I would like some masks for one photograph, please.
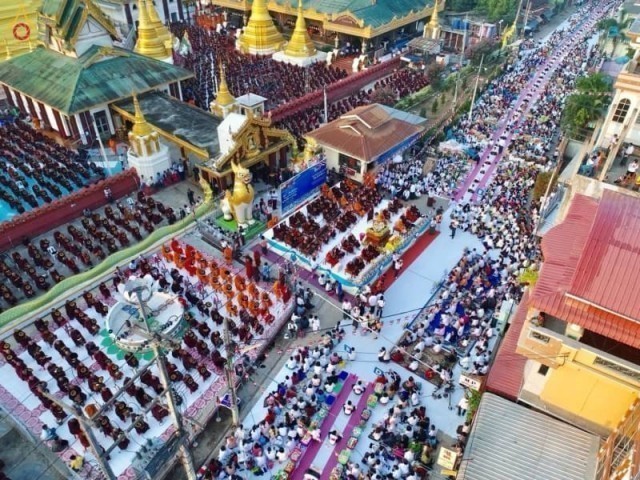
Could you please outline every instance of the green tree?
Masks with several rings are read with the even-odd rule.
[[[458,12],[465,12],[470,11],[476,8],[479,0],[451,0],[448,5],[448,7],[451,11]]]
[[[467,48],[465,52],[465,57],[470,60],[473,64],[477,65],[480,63],[483,56],[485,57],[485,62],[488,62],[488,56],[499,48],[499,44],[495,40],[491,39],[483,39]]]
[[[499,20],[503,20],[504,24],[507,25],[513,22],[517,9],[518,1],[510,0],[478,0],[477,5],[477,10],[485,15],[490,22],[498,22]]]
[[[433,114],[437,113],[438,109],[438,98],[435,98],[432,104],[431,111]]]
[[[444,70],[444,66],[438,63],[434,62],[429,64],[425,70],[425,75],[427,78],[432,89],[437,90],[441,88],[443,84],[442,74]]]
[[[606,111],[610,103],[612,86],[610,77],[602,73],[598,73],[579,78],[576,83],[576,92],[568,97],[564,107],[561,123],[563,130],[570,135],[576,136],[581,134],[584,129],[589,127],[589,124],[601,118]]]
[[[371,102],[380,104],[388,106],[393,106],[396,102],[396,98],[395,94],[393,90],[390,86],[384,86],[373,91],[371,97]]]
[[[625,41],[626,36],[623,30],[627,29],[632,21],[629,19],[618,22],[615,18],[607,18],[600,20],[597,26],[598,30],[607,34],[600,37],[604,42],[611,41],[612,45],[612,49],[611,54],[613,55],[619,41]],[[603,49],[606,45],[602,45]]]

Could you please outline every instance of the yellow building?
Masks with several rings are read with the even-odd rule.
[[[613,430],[640,395],[640,296],[637,291],[640,274],[640,198],[606,189],[599,200],[579,194],[574,196],[563,221],[549,230],[542,238],[543,263],[537,281],[521,304],[487,381],[487,389],[511,397],[592,432],[606,436]]]
[[[42,3],[42,0],[15,0],[11,1],[0,1],[0,61],[6,60],[8,50],[9,56],[13,56],[28,52],[37,45],[37,13]],[[27,32],[23,25],[28,26],[29,34],[29,38],[20,41],[17,37],[22,38]]]
[[[302,0],[302,9],[305,22],[314,39],[323,42],[343,46],[348,42],[355,43],[354,39],[362,43],[363,50],[380,47],[386,42],[391,42],[416,32],[422,32],[426,23],[433,14],[435,0],[380,0],[360,2],[349,0]],[[289,0],[257,0],[262,6],[263,2],[278,27],[282,30],[289,30],[293,31],[298,17],[298,2]],[[228,18],[234,23],[246,25],[254,2],[247,0],[211,0],[211,4],[222,7],[229,13]],[[444,10],[444,2],[439,2],[438,9]]]

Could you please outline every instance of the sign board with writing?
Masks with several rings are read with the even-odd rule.
[[[458,455],[456,452],[443,447],[441,447],[440,450],[437,461],[437,464],[448,470],[454,470]]]
[[[311,166],[292,178],[282,183],[280,187],[281,207],[283,215],[296,208],[302,202],[319,191],[320,187],[327,181],[327,171],[326,162],[320,162]]]
[[[478,377],[471,375],[467,375],[461,372],[459,379],[459,384],[466,387],[476,391],[479,391],[482,386],[483,382],[483,377]]]

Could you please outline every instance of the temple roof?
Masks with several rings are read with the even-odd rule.
[[[330,148],[354,158],[367,162],[376,161],[386,158],[404,145],[410,144],[424,131],[424,127],[398,118],[388,110],[377,104],[373,104],[355,108],[337,119],[310,132],[306,136],[313,139],[321,146]]]
[[[220,147],[217,132],[217,128],[222,121],[203,110],[192,106],[160,92],[155,91],[138,96],[139,105],[144,114],[146,121],[154,127],[162,135],[188,148],[195,147],[202,157],[214,158],[220,154]],[[118,112],[126,112],[128,117],[135,118],[135,108],[133,98],[128,98],[118,102],[114,106],[114,110]]]
[[[39,21],[54,27],[53,33],[65,42],[73,42],[83,24],[83,23],[89,15],[96,21],[116,39],[118,35],[113,24],[100,8],[95,5],[92,0],[44,0],[42,7],[39,13]],[[41,33],[47,29],[39,28]]]
[[[370,26],[374,28],[383,26],[395,19],[399,19],[408,15],[433,6],[435,0],[318,0],[302,0],[304,10],[314,10],[321,13],[333,13],[335,16],[334,20],[339,20],[340,17],[349,13],[356,18],[364,22],[364,26]],[[281,5],[292,4],[291,0],[274,0]]]
[[[0,63],[0,82],[18,91],[68,115],[82,112],[99,105],[106,104],[130,97],[133,92],[141,93],[152,90],[167,84],[193,77],[193,73],[182,68],[115,47],[103,47],[93,46],[77,59],[40,47],[31,52]]]

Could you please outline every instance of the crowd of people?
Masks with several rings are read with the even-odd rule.
[[[327,115],[327,121],[332,121],[360,106],[369,104],[376,99],[376,90],[391,89],[394,101],[398,101],[405,96],[418,91],[429,84],[429,78],[424,72],[405,69],[397,69],[389,76],[375,82],[372,88],[360,90],[328,104]],[[324,121],[324,105],[310,107],[286,116],[277,122],[277,126],[290,132],[298,139],[299,147],[303,148],[303,135],[319,127]]]
[[[200,469],[199,474],[202,480],[232,477],[242,470],[247,470],[259,476],[264,474],[276,464],[283,466],[288,461],[293,450],[300,445],[307,432],[313,441],[320,441],[320,425],[312,421],[313,417],[326,403],[337,384],[344,381],[345,376],[341,375],[343,359],[335,349],[345,332],[337,327],[322,335],[316,347],[300,347],[294,351],[286,365],[291,373],[286,375],[283,381],[277,383],[276,388],[268,393],[265,400],[265,411],[262,419],[250,426],[239,425],[227,436],[216,457]],[[337,438],[339,432],[331,432]]]
[[[2,167],[0,174],[0,201],[8,204],[11,209],[20,214],[68,194],[104,176],[104,171],[91,162],[81,162],[78,154],[60,145],[36,130],[23,120],[17,118],[10,122],[5,122],[0,128],[0,163]]]
[[[424,195],[431,197],[438,196],[446,199],[455,191],[461,180],[469,170],[469,156],[463,152],[449,152],[439,151],[429,146],[409,155],[407,159],[397,163],[390,163],[380,168],[376,176],[376,182],[377,186],[392,197],[396,197],[408,200],[419,198]],[[435,160],[429,169],[425,175],[425,158],[431,158]]]
[[[324,106],[314,106],[289,115],[275,123],[277,127],[287,130],[296,137],[300,150],[304,147],[303,135],[319,127],[324,121]],[[369,102],[370,93],[361,90],[353,94],[334,102],[328,103],[327,116],[329,123],[357,107],[371,103]]]
[[[489,85],[479,100],[471,120],[464,118],[451,129],[452,136],[467,148],[481,151],[490,146],[494,129],[503,121],[511,122],[513,141],[510,146],[505,141],[496,148],[505,149],[505,157],[497,167],[493,178],[474,200],[454,204],[451,209],[452,237],[456,228],[471,232],[481,240],[484,248],[467,249],[458,263],[447,276],[436,299],[407,330],[400,342],[401,349],[381,350],[377,358],[382,364],[394,360],[404,364],[410,371],[444,386],[453,384],[453,366],[456,362],[469,374],[481,376],[487,374],[496,331],[491,322],[494,312],[504,300],[520,301],[523,291],[517,276],[539,264],[540,254],[534,233],[539,217],[539,204],[530,199],[538,172],[552,167],[558,156],[554,153],[558,136],[559,112],[576,79],[598,58],[586,42],[577,42],[545,85],[539,100],[523,116],[524,106],[513,116],[505,116],[538,69],[563,46],[563,41],[583,22],[586,11],[582,9],[568,20],[569,27],[555,33],[544,43],[529,41],[522,43],[517,60],[507,67],[504,74]],[[437,431],[412,392],[395,377],[377,390],[379,403],[396,402],[380,423],[374,426],[369,447],[360,462],[348,462],[345,471],[347,478],[423,478],[420,468],[433,464],[433,449],[437,443]],[[392,196],[411,199],[424,194],[452,197],[475,157],[466,153],[457,154],[428,151],[436,160],[432,172],[423,174],[427,148],[409,161],[384,167],[376,179],[377,186]],[[365,292],[366,299],[357,298],[358,307],[353,307],[346,299],[343,307],[345,319],[353,319],[356,330],[365,324],[357,320],[363,312],[376,313],[375,301],[371,304]],[[462,453],[470,425],[466,422],[458,427],[455,449]],[[432,358],[442,358],[449,361],[428,365],[423,354],[427,351]],[[468,402],[464,396],[457,407],[459,416],[465,414]],[[365,331],[376,331],[375,322],[366,322]],[[332,432],[328,439],[332,442],[339,432]],[[270,428],[263,423],[260,428],[268,432]],[[224,466],[218,465],[216,472],[223,472]],[[291,367],[298,366],[292,356]],[[303,360],[303,369],[311,365]],[[290,396],[296,401],[297,393]]]
[[[504,155],[491,181],[475,200],[454,204],[451,211],[452,237],[458,227],[477,236],[483,243],[484,251],[466,251],[459,263],[448,276],[436,301],[412,327],[402,340],[402,346],[421,354],[427,348],[438,354],[445,350],[459,355],[461,364],[465,370],[477,375],[485,374],[488,370],[491,339],[495,334],[490,322],[491,313],[504,299],[521,300],[522,287],[516,278],[530,268],[538,268],[540,254],[534,232],[539,219],[539,202],[530,198],[539,171],[553,167],[557,156],[553,154],[557,140],[560,108],[578,76],[584,74],[586,65],[598,60],[587,42],[576,42],[545,85],[540,100],[530,107],[529,115],[521,115],[526,107],[521,106],[510,119],[509,127],[514,128],[513,143],[508,145],[499,141],[497,147],[489,146],[492,130],[485,120],[492,116],[494,125],[504,120],[507,110],[516,103],[518,90],[511,89],[514,85],[523,90],[535,71],[549,55],[554,55],[569,32],[579,24],[579,17],[575,14],[569,21],[569,31],[559,31],[553,34],[547,43],[528,45],[530,49],[519,54],[518,61],[507,68],[505,76],[491,83],[480,99],[476,122],[464,119],[453,129],[459,141],[477,148],[482,148],[505,149]],[[443,383],[450,382],[451,372],[437,366],[423,370],[426,377],[438,376]],[[423,369],[423,365],[402,356],[398,359],[408,363],[410,370]]]
[[[195,25],[189,25],[182,23],[174,23],[171,27],[172,33],[181,39],[186,31],[191,45],[191,51],[181,59],[181,65],[195,73],[195,79],[185,82],[183,89],[186,98],[194,101],[199,107],[209,110],[209,103],[216,97],[214,75],[219,86],[219,64],[224,66],[228,85],[231,92],[235,97],[250,93],[256,94],[267,98],[266,106],[268,110],[331,84],[347,76],[347,71],[328,66],[320,61],[306,68],[282,62],[275,61],[271,57],[239,53],[235,48],[235,38],[231,32],[217,32]]]
[[[102,212],[85,210],[79,225],[70,224],[66,229],[66,233],[56,230],[36,240],[25,239],[24,245],[15,249],[8,258],[0,261],[0,277],[5,281],[0,287],[0,297],[5,308],[17,305],[22,299],[35,297],[38,291],[46,291],[69,275],[76,274],[97,264],[111,254],[150,235],[163,222],[170,224],[177,222],[176,212],[159,201],[138,192],[137,196],[115,202],[115,205],[107,205]]]

